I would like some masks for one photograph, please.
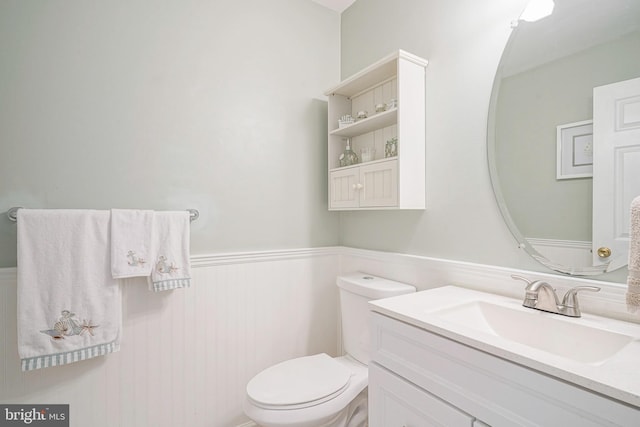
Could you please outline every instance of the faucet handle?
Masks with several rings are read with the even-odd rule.
[[[563,298],[562,304],[565,315],[572,317],[581,317],[581,313],[578,300],[577,295],[579,291],[586,291],[597,292],[601,290],[601,287],[591,286],[578,286],[568,290],[565,294]]]
[[[530,285],[535,281],[533,281],[525,277],[518,275],[512,274],[511,277],[516,280],[520,280],[526,282],[528,287]]]
[[[562,305],[567,307],[571,307],[578,308],[578,304],[577,293],[580,291],[586,291],[597,292],[601,290],[601,287],[591,286],[578,286],[568,290],[565,294],[563,298]]]
[[[536,298],[540,288],[547,288],[555,292],[555,288],[554,288],[546,282],[539,280],[531,280],[519,275],[510,275],[514,279],[523,281],[527,283],[525,289],[528,298],[531,297],[535,299]]]

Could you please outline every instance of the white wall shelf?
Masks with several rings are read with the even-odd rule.
[[[340,171],[338,170],[355,169],[362,167],[360,166],[369,165],[390,161],[397,160],[397,157],[389,157],[391,158],[386,158],[369,161],[370,162],[365,162],[354,165],[342,167],[338,167],[330,170],[329,172]]]
[[[425,75],[427,61],[404,51],[398,50],[352,76],[325,92],[328,97],[328,132],[329,210],[388,209],[425,209],[425,114],[426,108]],[[345,151],[346,139],[350,139],[352,149],[361,159],[361,149],[373,149],[375,153],[372,161],[346,167],[340,167],[340,155]],[[367,111],[369,117],[340,128],[338,121],[342,116],[349,115],[356,117],[359,111]],[[393,138],[397,138],[397,156],[385,158],[385,144]],[[374,113],[380,104],[390,107],[384,111]]]
[[[334,130],[329,133],[333,136],[352,137],[367,133],[386,127],[391,126],[397,123],[397,107],[389,110],[382,112],[361,120],[357,121],[353,124],[340,128]]]

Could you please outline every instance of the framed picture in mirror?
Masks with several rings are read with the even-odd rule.
[[[589,178],[593,176],[593,120],[577,122],[557,126],[557,179]]]

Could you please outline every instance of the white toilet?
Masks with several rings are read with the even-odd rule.
[[[363,427],[367,425],[367,394],[368,372],[367,365],[370,359],[368,316],[368,301],[410,293],[416,290],[413,286],[360,273],[337,277],[340,296],[343,344],[346,356],[333,358],[324,353],[285,361],[260,372],[247,384],[247,394],[243,406],[245,414],[260,426],[267,427],[293,426],[298,427]]]

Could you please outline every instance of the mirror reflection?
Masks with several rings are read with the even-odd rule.
[[[605,199],[594,193],[594,183],[602,182],[603,163],[598,161],[610,139],[603,131],[608,125],[601,118],[594,124],[594,111],[604,110],[597,105],[617,100],[604,101],[601,93],[594,106],[594,89],[640,77],[640,3],[636,0],[555,0],[554,14],[534,22],[517,21],[502,58],[492,93],[488,134],[488,159],[494,190],[505,220],[522,248],[541,263],[558,272],[577,275],[600,274],[626,265],[625,239],[628,247],[628,228],[624,228],[630,200],[640,193],[640,147],[626,148],[627,154],[622,163],[626,170],[620,173],[613,172],[613,181],[604,185]],[[638,95],[638,103],[629,106],[624,119],[629,121],[627,130],[637,127],[640,134],[640,93],[629,92],[628,99]],[[594,208],[599,207],[614,212],[606,215]],[[615,236],[605,239],[600,228]],[[596,189],[602,193],[603,184],[595,184]],[[611,192],[619,199],[611,199]]]

